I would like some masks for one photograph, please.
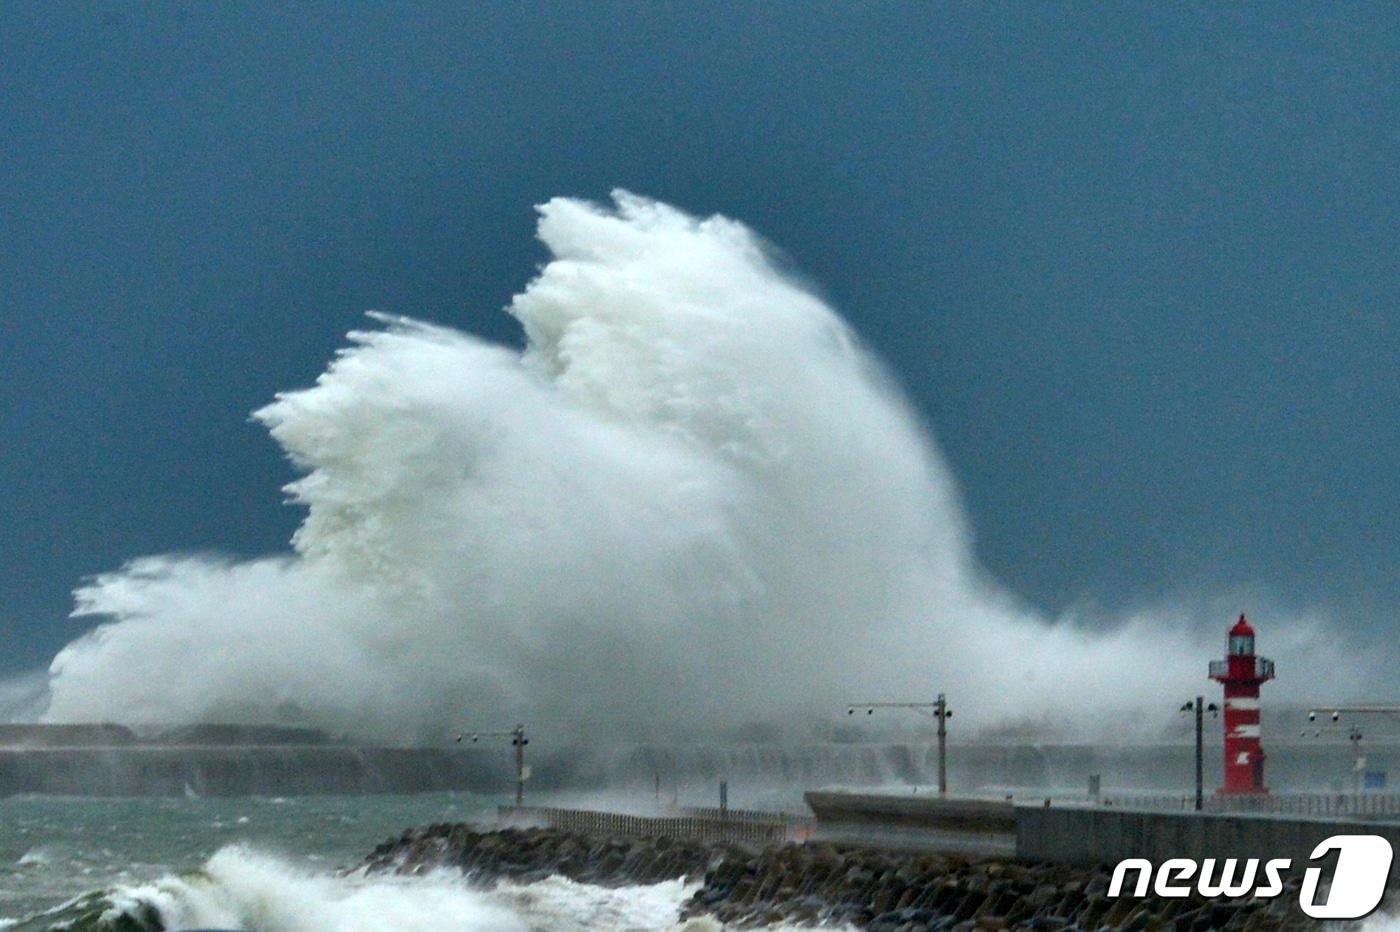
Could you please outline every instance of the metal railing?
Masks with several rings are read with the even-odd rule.
[[[1327,793],[1307,794],[1297,793],[1279,794],[1272,793],[1258,796],[1209,796],[1204,799],[1204,811],[1222,813],[1261,813],[1328,818],[1400,819],[1400,794],[1378,793]],[[1169,811],[1194,809],[1194,798],[1186,795],[1106,795],[1099,800],[1099,805],[1135,809]]]
[[[1275,669],[1273,660],[1262,657],[1254,657],[1253,677],[1261,679],[1268,679],[1273,678]],[[1211,660],[1208,664],[1208,674],[1209,678],[1225,677],[1229,675],[1231,661],[1227,660]]]
[[[680,815],[717,819],[735,819],[746,821],[762,822],[809,828],[814,821],[810,815],[792,812],[728,808],[723,810],[717,807],[683,807],[677,810]]]

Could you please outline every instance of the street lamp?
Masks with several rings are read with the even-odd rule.
[[[524,724],[517,724],[513,729],[505,731],[479,732],[465,732],[457,735],[456,742],[461,743],[465,737],[470,737],[472,743],[478,743],[481,737],[494,738],[508,737],[512,739],[512,744],[515,749],[516,775],[516,807],[523,806],[524,784],[531,774],[524,762],[524,748],[529,742],[525,734]]]
[[[1319,714],[1329,714],[1332,723],[1338,724],[1343,713],[1350,715],[1370,715],[1390,717],[1400,716],[1400,705],[1388,704],[1359,704],[1357,705],[1314,708],[1309,711],[1308,720],[1315,723]],[[1353,746],[1355,758],[1355,791],[1358,795],[1363,791],[1364,782],[1365,757],[1361,750],[1362,733],[1358,725],[1352,725],[1349,730],[1348,739]],[[1314,737],[1321,737],[1323,730],[1319,728],[1314,733]]]
[[[1355,759],[1354,771],[1355,791],[1357,795],[1361,795],[1363,788],[1363,777],[1365,765],[1365,758],[1362,752],[1360,743],[1363,736],[1359,726],[1352,725],[1349,731],[1348,740],[1352,743],[1356,760]]]
[[[1308,716],[1308,721],[1315,723],[1318,715],[1320,710],[1314,709],[1309,711]],[[1334,724],[1338,722],[1340,718],[1340,710],[1331,710],[1331,720]],[[1322,733],[1320,728],[1314,731],[1314,737],[1320,737]],[[1301,734],[1306,735],[1306,730]]]
[[[946,752],[947,730],[947,720],[953,713],[947,706],[946,695],[940,692],[933,703],[900,703],[896,702],[851,704],[848,708],[848,714],[853,716],[858,709],[864,710],[867,715],[872,715],[876,708],[898,708],[907,709],[917,714],[928,715],[937,720],[938,756],[938,791],[942,796],[947,794]]]
[[[1195,737],[1195,810],[1200,812],[1203,808],[1204,791],[1203,784],[1203,711],[1209,711],[1214,718],[1218,713],[1218,708],[1214,702],[1204,705],[1202,696],[1198,696],[1192,701],[1188,701],[1181,707],[1181,711],[1186,712],[1194,711]]]

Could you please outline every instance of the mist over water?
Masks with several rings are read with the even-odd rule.
[[[307,512],[289,555],[239,562],[208,556],[150,556],[92,580],[77,591],[77,614],[104,620],[52,661],[48,721],[305,721],[372,741],[435,740],[454,730],[526,721],[546,735],[662,737],[711,733],[750,721],[822,718],[859,699],[926,699],[946,689],[971,725],[1031,721],[1127,734],[1202,683],[1204,659],[1219,652],[1228,616],[1194,631],[1167,612],[1141,614],[1107,629],[1039,618],[977,568],[955,482],[931,439],[892,381],[829,306],[775,266],[760,239],[726,217],[695,219],[665,205],[619,191],[612,206],[558,198],[540,207],[539,236],[553,257],[509,307],[528,337],[523,353],[441,326],[376,315],[311,388],[285,393],[256,414],[300,472],[287,494]],[[1264,624],[1264,652],[1320,670],[1327,654],[1307,627]]]

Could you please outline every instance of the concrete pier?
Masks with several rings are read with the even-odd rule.
[[[1168,813],[1089,808],[1017,806],[1015,824],[1015,850],[1018,858],[1086,866],[1115,863],[1128,858],[1145,858],[1156,865],[1169,858],[1290,858],[1296,866],[1306,863],[1317,844],[1334,835],[1380,835],[1400,849],[1400,824],[1326,819],[1303,819],[1262,814]]]
[[[778,813],[749,813],[744,815],[679,813],[674,815],[641,815],[584,809],[516,806],[503,806],[498,809],[499,822],[508,826],[538,826],[589,835],[640,838],[667,838],[706,842],[744,842],[758,845],[794,841],[806,841],[811,823]]]
[[[1299,817],[1257,813],[1153,812],[1085,805],[1014,804],[1006,801],[814,791],[805,797],[817,820],[812,837],[898,849],[920,848],[934,851],[1016,857],[1025,861],[1083,866],[1111,865],[1128,858],[1144,858],[1156,864],[1170,858],[1290,858],[1296,866],[1307,862],[1316,845],[1334,835],[1380,835],[1400,850],[1400,822]]]
[[[1016,852],[1016,809],[1010,802],[933,796],[901,796],[886,794],[813,791],[804,794],[805,801],[816,817],[814,839],[895,848],[917,848],[969,854],[1009,856]]]

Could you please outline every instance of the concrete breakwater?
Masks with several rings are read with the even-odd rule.
[[[137,796],[226,796],[438,792],[494,785],[481,766],[480,756],[446,750],[289,745],[260,747],[158,746],[0,749],[0,798],[20,794],[102,797]]]
[[[462,747],[444,735],[438,744],[400,749],[354,747],[345,740],[302,727],[204,723],[175,727],[130,727],[113,724],[0,725],[0,796],[22,793],[90,795],[177,795],[202,772],[221,774],[209,779],[213,792],[268,794],[358,792],[360,785],[413,793],[415,787],[510,790],[516,775],[509,747]],[[625,742],[578,745],[538,737],[529,747],[532,792],[604,790],[636,797],[650,796],[657,786],[678,801],[712,800],[719,781],[729,782],[736,805],[796,805],[804,788],[839,786],[903,786],[925,790],[937,779],[937,746],[930,741],[887,743],[789,743],[774,741],[703,744],[641,745]],[[1083,794],[1089,774],[1100,774],[1105,794],[1174,793],[1151,808],[1180,808],[1191,786],[1193,751],[1187,743],[1115,746],[1012,743],[952,744],[948,772],[953,786],[1000,794],[1036,786],[1036,792]],[[1277,789],[1329,791],[1329,785],[1352,786],[1354,756],[1347,747],[1270,744],[1270,775]],[[1367,811],[1376,800],[1366,797],[1345,805],[1302,803],[1297,814],[1355,814]],[[1376,744],[1368,749],[1368,767],[1400,770],[1400,746]],[[446,787],[438,765],[460,750],[459,781]],[[1218,750],[1208,753],[1207,784],[1218,783]],[[304,773],[294,777],[284,770],[294,759],[305,764]],[[351,759],[362,752],[371,763],[358,769]],[[275,786],[259,783],[261,773],[269,773]],[[175,762],[182,755],[192,758],[187,766]]]
[[[793,815],[712,810],[681,811],[674,815],[639,815],[591,810],[544,807],[510,807],[498,808],[498,818],[502,824],[526,827],[550,827],[583,834],[637,837],[663,837],[707,842],[732,841],[759,844],[805,839],[811,832],[812,821]]]
[[[438,792],[500,785],[503,766],[496,756],[450,748],[361,747],[339,742],[314,729],[281,726],[202,723],[136,730],[116,724],[0,725],[0,798],[17,795],[108,797],[145,796],[227,796]]]
[[[931,736],[923,740],[863,743],[774,742],[658,745],[607,744],[547,751],[543,743],[533,758],[538,783],[576,788],[622,788],[649,794],[657,774],[667,789],[672,785],[713,787],[719,780],[728,780],[732,787],[787,785],[808,788],[827,786],[936,786],[938,768],[936,744]],[[1090,775],[1100,775],[1105,794],[1128,792],[1190,796],[1193,784],[1194,748],[1185,734],[1175,743],[1109,744],[1000,741],[950,743],[948,757],[949,785],[964,790],[979,787],[1010,792],[1029,787],[1084,794]],[[1269,735],[1269,781],[1274,790],[1333,794],[1353,787],[1355,755],[1343,739],[1342,744],[1286,738],[1292,729]],[[1400,744],[1378,740],[1367,749],[1368,769],[1400,774]],[[1219,786],[1223,778],[1219,743],[1207,744],[1205,780],[1208,787]]]
[[[1013,856],[1024,861],[1048,861],[1084,866],[1141,858],[1157,864],[1170,858],[1257,859],[1287,858],[1300,873],[1319,844],[1335,835],[1375,835],[1400,848],[1400,822],[1316,818],[1310,819],[1271,814],[1200,812],[1155,812],[1088,805],[1084,803],[1029,805],[987,799],[814,791],[805,796],[816,817],[815,838],[889,848],[911,847],[976,854]],[[1400,864],[1392,868],[1389,887],[1400,888]]]
[[[785,922],[841,924],[882,932],[930,932],[934,930],[1057,929],[1201,930],[1312,929],[1318,925],[1297,911],[1296,888],[1273,900],[1209,901],[1202,899],[1106,898],[1110,875],[1103,867],[1088,868],[881,849],[825,842],[752,845],[585,834],[550,828],[480,831],[466,825],[440,824],[406,832],[378,847],[362,865],[365,870],[412,874],[438,868],[457,868],[483,886],[505,879],[527,882],[558,874],[583,883],[617,886],[689,877],[700,885],[683,909],[683,918],[710,916],[732,927],[753,927]]]
[[[1017,830],[1018,808],[1004,801],[839,792],[809,791],[804,798],[816,817],[815,837],[820,840],[893,848],[907,847],[984,856],[1012,856],[1017,854]]]

